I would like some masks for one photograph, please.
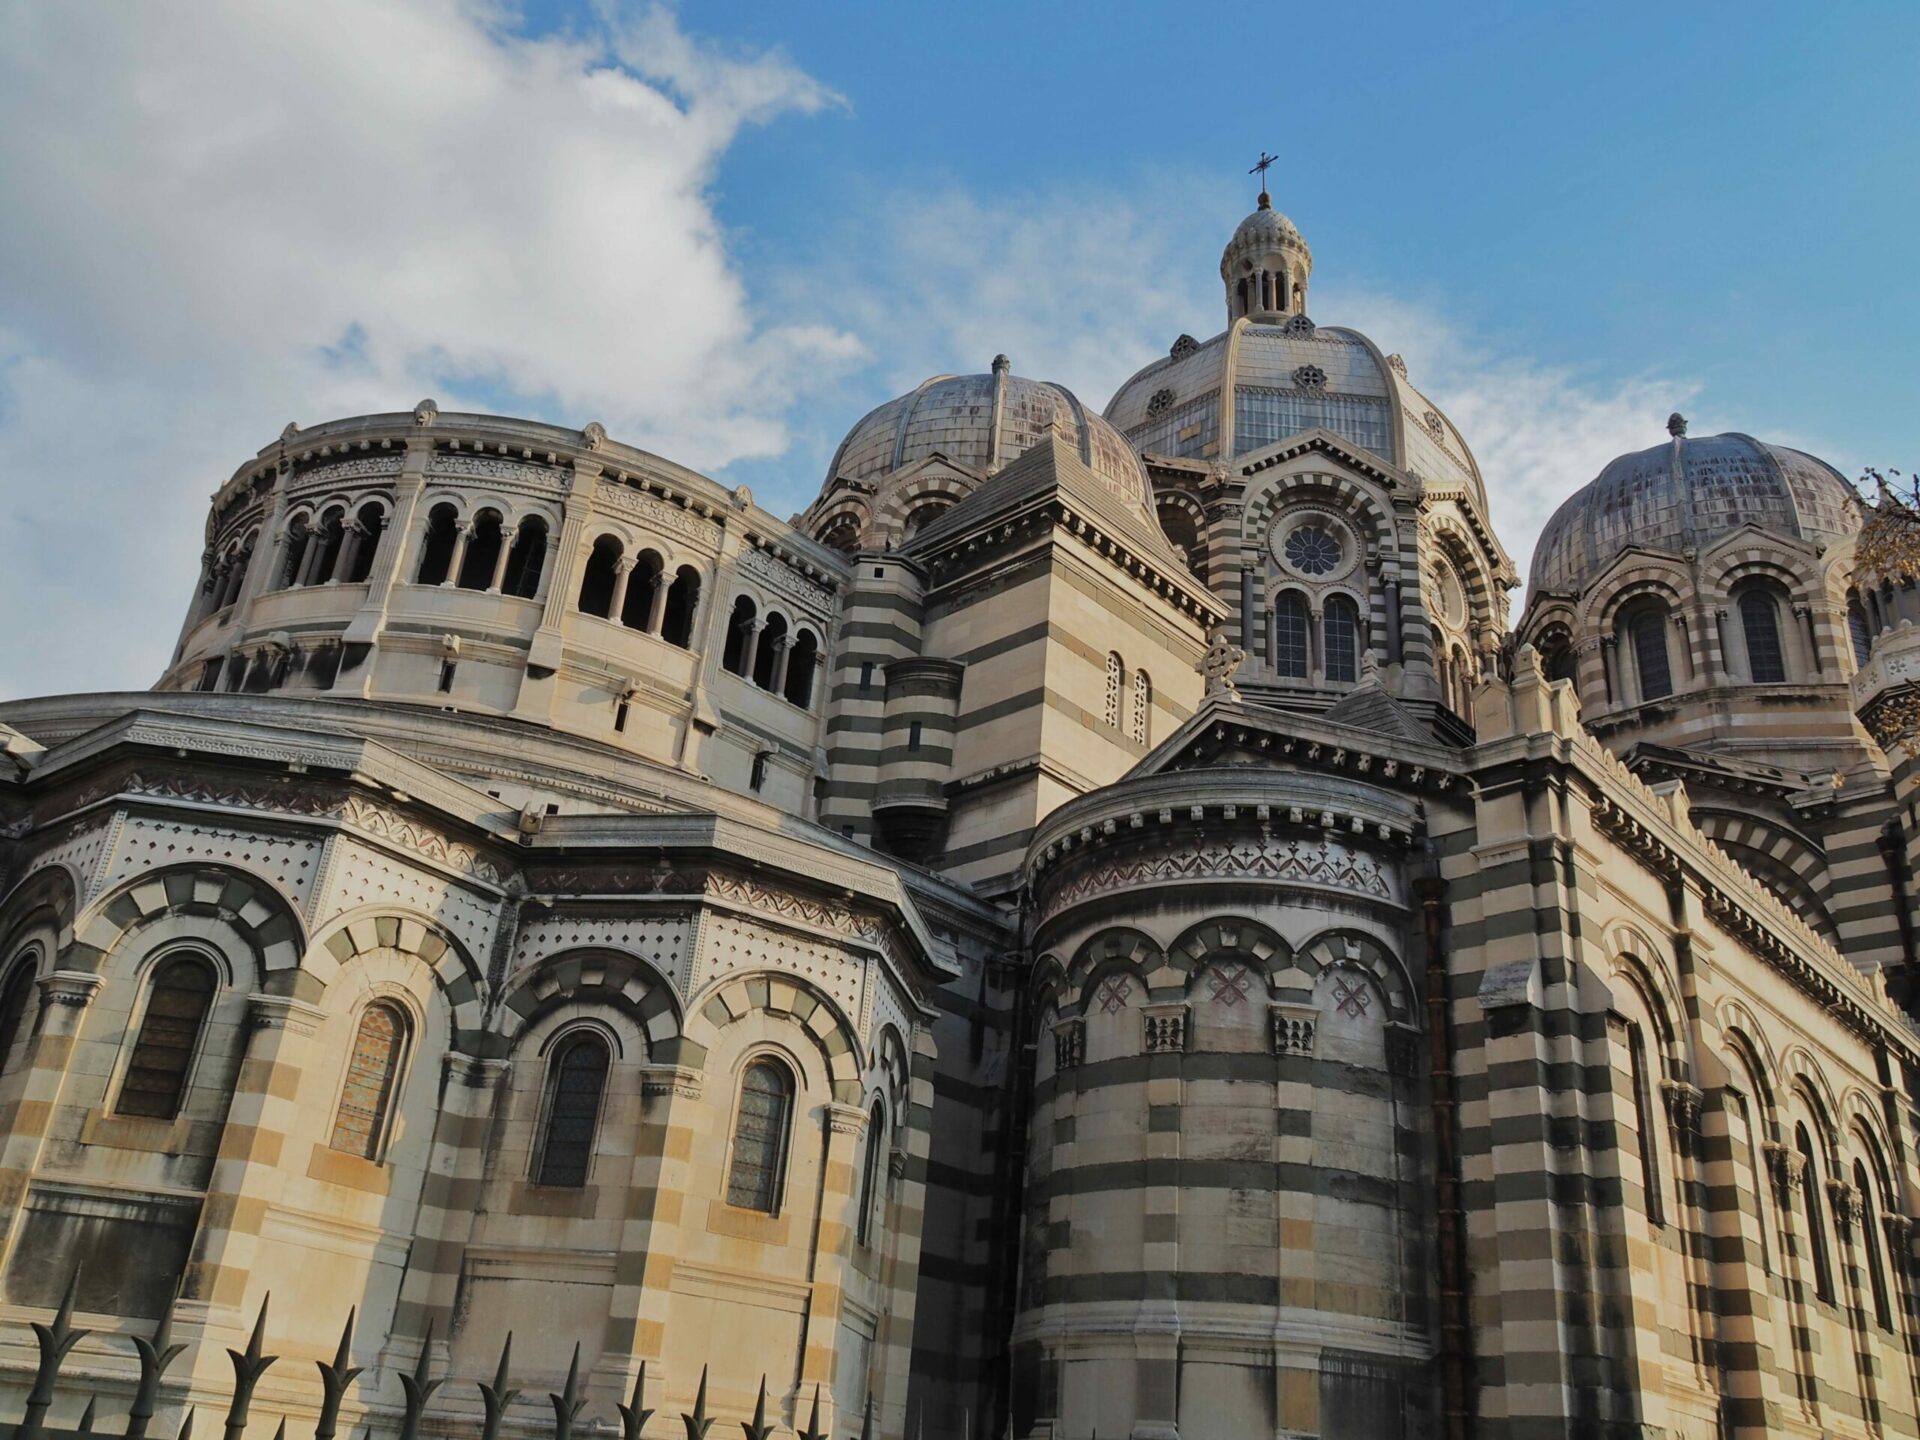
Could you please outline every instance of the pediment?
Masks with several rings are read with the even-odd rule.
[[[1304,455],[1320,456],[1342,466],[1357,476],[1371,480],[1389,489],[1397,488],[1402,480],[1402,472],[1375,454],[1323,427],[1316,426],[1236,457],[1233,463],[1241,476],[1248,477]]]

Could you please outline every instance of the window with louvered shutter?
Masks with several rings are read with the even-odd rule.
[[[215,979],[211,966],[197,957],[181,957],[165,961],[154,974],[145,1013],[115,1109],[118,1115],[171,1120],[178,1114],[183,1099],[189,1068],[214,995]]]
[[[611,1059],[607,1043],[597,1035],[586,1031],[568,1039],[553,1060],[547,1122],[536,1180],[539,1185],[580,1188],[586,1185],[596,1127]]]
[[[371,1160],[378,1160],[383,1147],[407,1033],[406,1021],[398,1009],[389,1003],[369,1005],[361,1015],[336,1117],[330,1148]]]
[[[774,1062],[760,1061],[750,1066],[743,1077],[728,1181],[727,1200],[730,1205],[776,1214],[791,1111],[792,1084],[786,1071]]]

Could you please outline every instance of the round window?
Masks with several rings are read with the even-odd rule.
[[[1317,524],[1304,524],[1291,531],[1284,542],[1284,555],[1288,564],[1302,575],[1318,578],[1331,574],[1341,563],[1341,547],[1338,539],[1326,528]]]
[[[1434,577],[1438,613],[1446,624],[1456,629],[1464,628],[1468,617],[1468,606],[1465,588],[1457,569],[1449,562],[1443,559],[1435,562]]]

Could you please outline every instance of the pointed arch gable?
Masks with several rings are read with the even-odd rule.
[[[14,947],[17,937],[42,924],[54,933],[57,943],[64,945],[78,909],[81,890],[81,879],[66,862],[55,860],[28,874],[0,901],[0,960]]]
[[[553,952],[508,978],[492,1018],[494,1032],[509,1048],[527,1028],[562,1005],[601,1006],[629,1015],[645,1034],[650,1059],[673,1064],[681,1059],[679,1043],[685,1032],[684,1019],[672,982],[648,962],[625,952],[598,947]]]
[[[1213,959],[1225,956],[1256,961],[1266,976],[1290,967],[1294,959],[1294,951],[1277,932],[1259,922],[1241,917],[1216,917],[1190,927],[1168,947],[1167,960],[1189,982]]]
[[[697,1057],[703,1059],[722,1030],[756,1010],[792,1020],[809,1036],[825,1064],[835,1103],[859,1105],[868,1063],[852,1022],[829,996],[806,981],[780,971],[729,975],[709,987],[686,1011],[686,1039]]]
[[[368,907],[335,918],[319,935],[305,967],[324,985],[332,982],[341,969],[362,957],[387,948],[417,957],[434,974],[436,987],[450,1007],[455,1044],[462,1049],[485,1028],[485,982],[476,962],[459,941],[425,914],[395,907]]]
[[[172,913],[224,917],[253,952],[260,980],[273,971],[298,969],[308,949],[308,937],[295,905],[267,878],[229,866],[194,864],[149,872],[121,883],[83,911],[74,924],[75,968],[97,968],[99,961],[119,946],[128,932]]]

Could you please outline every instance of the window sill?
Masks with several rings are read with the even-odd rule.
[[[591,1183],[578,1188],[535,1184],[530,1181],[518,1181],[513,1185],[508,1198],[508,1213],[525,1216],[587,1219],[594,1216],[597,1209],[600,1187]]]
[[[390,1192],[391,1172],[384,1164],[334,1149],[323,1143],[315,1143],[307,1170],[308,1178],[347,1189],[384,1196]]]
[[[177,1154],[185,1150],[192,1130],[192,1122],[184,1115],[169,1120],[113,1115],[95,1109],[89,1113],[83,1123],[80,1138],[82,1144],[125,1150],[154,1153]]]
[[[706,1228],[709,1233],[762,1244],[786,1245],[789,1237],[789,1217],[740,1208],[718,1200],[709,1203]]]

